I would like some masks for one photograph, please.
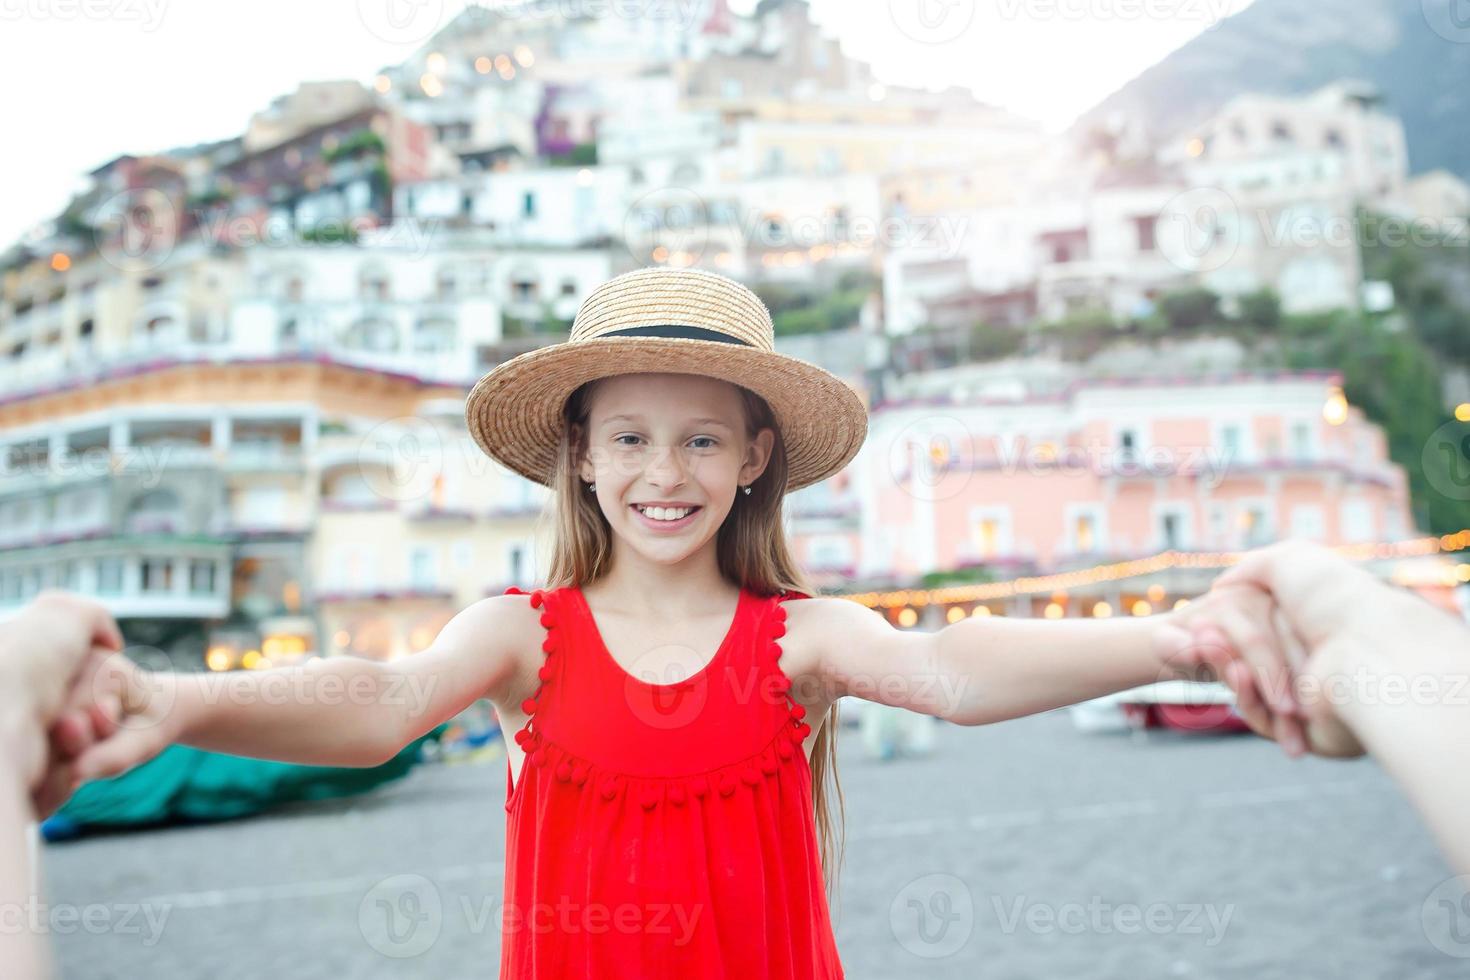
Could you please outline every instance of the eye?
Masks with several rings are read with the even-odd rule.
[[[693,442],[704,441],[709,443],[711,445],[695,447],[698,448],[714,448],[719,443],[712,437],[704,436],[700,436],[690,440]]]
[[[627,439],[637,440],[641,437],[634,435],[628,434],[625,434],[614,437],[614,443],[621,446],[629,446],[632,444],[623,442],[620,440]]]

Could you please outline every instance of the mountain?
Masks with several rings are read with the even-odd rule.
[[[1470,181],[1470,4],[1465,0],[1351,0],[1330,5],[1319,0],[1260,0],[1207,30],[1080,116],[1072,131],[1079,134],[1119,113],[1141,122],[1158,137],[1173,135],[1242,93],[1303,94],[1343,77],[1375,83],[1385,96],[1388,109],[1402,117],[1413,174],[1443,167]]]

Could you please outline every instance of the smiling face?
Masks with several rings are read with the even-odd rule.
[[[616,537],[646,558],[664,564],[679,562],[712,541],[741,491],[763,473],[775,440],[769,427],[748,438],[742,397],[736,386],[721,380],[686,374],[642,373],[613,376],[599,383],[589,405],[584,455],[577,471],[583,481],[595,483],[597,500]]]

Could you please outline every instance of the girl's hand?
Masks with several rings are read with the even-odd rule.
[[[1341,720],[1327,697],[1315,694],[1302,699],[1306,747],[1314,755],[1336,758],[1350,758],[1365,755],[1365,748],[1349,728]],[[1241,716],[1254,731],[1267,737],[1273,737],[1274,718],[1255,682],[1254,676],[1242,660],[1232,660],[1225,668],[1225,681],[1236,694],[1236,707]],[[1315,692],[1326,691],[1325,657],[1308,655],[1298,676],[1309,680],[1308,688]],[[1196,625],[1194,633],[1198,645],[1205,647],[1228,647],[1230,641],[1216,625],[1202,622]]]
[[[117,698],[118,712],[115,724],[107,735],[85,746],[75,757],[73,764],[76,783],[118,775],[152,758],[178,739],[180,721],[173,709],[171,690],[163,684],[165,676],[142,668],[123,655],[117,654],[108,657],[97,665],[91,680],[95,689]]]

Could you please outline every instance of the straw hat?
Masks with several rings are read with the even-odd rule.
[[[475,384],[466,401],[467,428],[479,447],[491,457],[534,482],[551,485],[565,399],[580,385],[592,379],[633,372],[691,373],[725,380],[755,391],[771,406],[785,442],[789,466],[786,491],[814,484],[840,470],[858,452],[867,432],[867,412],[861,397],[850,385],[816,365],[774,351],[774,329],[768,309],[750,289],[726,277],[702,270],[649,267],[619,275],[594,289],[576,314],[568,341],[526,352],[495,367]]]

